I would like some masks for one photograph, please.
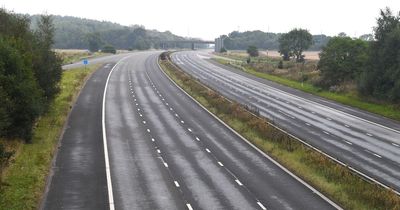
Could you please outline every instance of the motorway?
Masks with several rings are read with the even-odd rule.
[[[400,124],[395,121],[337,103],[261,79],[241,71],[220,65],[208,59],[213,56],[203,51],[185,51],[172,54],[172,60],[184,70],[226,97],[242,104],[250,105],[258,108],[261,115],[271,120],[280,127],[333,157],[363,173],[400,192]]]
[[[42,205],[43,209],[130,209],[330,209],[341,208],[277,164],[267,156],[259,152],[203,109],[169,80],[157,65],[158,52],[141,52],[127,55],[123,58],[111,69],[114,61],[106,64],[90,78],[81,93],[68,121],[68,126],[61,140],[60,148],[53,169],[53,176],[49,183],[47,192]],[[99,97],[104,93],[104,98]]]

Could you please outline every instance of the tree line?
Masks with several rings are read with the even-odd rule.
[[[61,78],[62,71],[61,64],[61,59],[52,51],[53,39],[55,31],[51,16],[47,15],[40,16],[35,30],[31,30],[29,17],[15,14],[9,12],[4,9],[0,9],[0,97],[1,101],[0,106],[0,137],[13,138],[21,138],[29,142],[32,135],[32,129],[36,119],[48,109],[50,103],[59,91],[58,84]]]
[[[332,38],[322,50],[318,67],[321,73],[321,84],[324,88],[343,84],[345,82],[353,82],[357,84],[358,92],[364,96],[371,96],[377,99],[398,103],[400,102],[400,12],[396,15],[388,8],[380,11],[380,15],[377,19],[377,24],[374,28],[374,36],[368,38],[369,41],[358,39],[353,39],[343,35]]]
[[[143,50],[151,48],[161,48],[162,44],[161,41],[170,41],[185,40],[185,38],[175,35],[168,31],[162,32],[155,30],[149,30],[144,27],[139,25],[125,26],[119,24],[106,21],[100,21],[74,17],[66,16],[53,16],[53,21],[55,30],[54,37],[54,48],[61,49],[89,49],[94,52],[107,46],[108,48],[111,46],[117,49],[136,50]],[[36,30],[41,16],[34,15],[29,17],[31,20],[31,29]],[[165,47],[190,47],[190,45],[178,44],[178,45],[166,43]]]

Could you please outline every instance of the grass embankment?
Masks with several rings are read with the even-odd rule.
[[[29,209],[37,209],[45,187],[46,182],[46,178],[49,172],[51,166],[51,162],[61,133],[71,107],[77,96],[85,81],[92,72],[100,66],[98,65],[92,65],[85,70],[82,68],[75,69],[68,71],[64,71],[60,85],[61,89],[60,93],[55,99],[51,105],[49,111],[39,119],[35,128],[33,138],[31,144],[25,144],[20,140],[0,140],[0,143],[5,144],[8,150],[12,150],[16,153],[12,158],[8,167],[4,171],[2,175],[3,183],[0,183],[0,209],[14,210]]]
[[[287,78],[281,76],[255,70],[255,69],[241,61],[238,63],[219,58],[216,58],[215,61],[224,65],[227,65],[246,72],[255,76],[281,84],[290,87],[328,99],[347,105],[358,108],[363,110],[390,118],[396,120],[400,120],[400,109],[399,105],[386,103],[381,103],[369,102],[373,100],[359,97],[357,93],[353,91],[347,93],[335,92],[324,90],[308,82],[302,82]]]
[[[229,101],[212,90],[204,86],[189,75],[185,73],[166,59],[160,63],[165,72],[181,87],[204,106],[263,151],[271,156],[290,170],[309,183],[318,189],[323,193],[347,209],[400,209],[400,197],[390,191],[373,184],[366,182],[356,175],[352,174],[348,169],[339,165],[322,155],[305,146],[298,141],[283,133],[267,123],[266,119],[260,118],[250,113],[242,106],[236,103]]]

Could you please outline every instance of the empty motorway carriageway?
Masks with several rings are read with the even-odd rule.
[[[325,153],[329,156],[339,161],[363,176],[371,179],[399,192],[400,188],[400,124],[395,121],[327,100],[259,78],[233,68],[227,67],[210,60],[211,54],[203,51],[185,51],[172,53],[172,60],[185,71],[228,98],[243,104],[255,106],[259,109],[261,115],[271,120],[281,128]]]
[[[160,69],[157,62],[160,51],[133,53],[107,61],[87,82],[78,99],[71,113],[53,169],[53,173],[42,205],[43,209],[210,209],[341,209],[337,205],[267,156],[261,153],[201,107],[173,83]],[[266,91],[267,86],[258,82],[243,84],[241,78],[251,81],[247,78],[227,71],[228,76],[221,76],[214,66],[197,59],[197,54],[185,53],[174,53],[175,58],[185,70],[221,88],[222,93],[244,99],[238,91],[246,90],[246,94],[255,94],[264,107],[268,103],[272,107],[277,106],[272,101],[280,104],[284,113],[300,119],[307,117],[296,113],[290,105],[279,99],[271,99],[264,93],[258,90]],[[330,125],[335,123],[337,119],[332,115],[331,123],[324,129],[332,135],[337,135]],[[314,118],[320,118],[320,111],[315,107],[316,114],[306,114]],[[305,110],[310,109],[305,104],[296,103]],[[319,132],[314,124],[310,131]],[[371,162],[380,161],[372,155]],[[284,94],[277,91],[276,98]],[[352,140],[354,147],[358,144]],[[390,158],[382,154],[382,158]],[[348,122],[351,127],[355,124]],[[336,143],[338,148],[342,144]]]

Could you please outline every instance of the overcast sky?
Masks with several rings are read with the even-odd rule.
[[[372,32],[372,28],[376,23],[376,19],[379,15],[379,9],[389,7],[397,13],[400,9],[400,0],[277,0],[273,1],[267,0],[243,0],[239,1],[231,0],[123,0],[104,1],[84,0],[67,0],[63,1],[55,0],[0,0],[0,6],[17,13],[40,14],[45,12],[49,14],[73,16],[99,20],[105,20],[126,25],[140,24],[149,29],[156,29],[162,31],[168,30],[177,35],[195,37],[210,40],[222,34],[227,34],[235,30],[243,31],[252,30],[258,30],[274,32],[287,32],[296,27],[308,29],[313,34],[337,35],[341,31],[353,37]]]

